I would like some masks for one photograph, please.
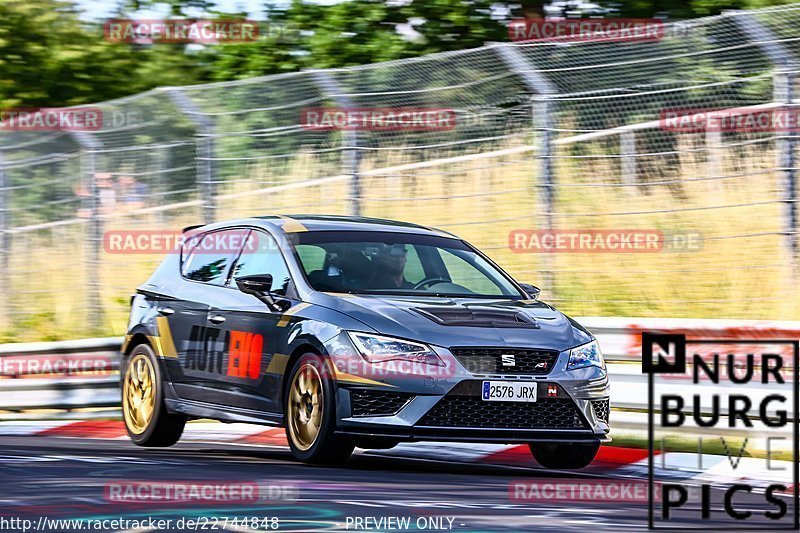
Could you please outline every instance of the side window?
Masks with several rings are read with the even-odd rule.
[[[234,268],[232,278],[249,275],[262,274],[270,274],[273,279],[272,291],[285,296],[291,278],[279,246],[272,236],[260,231],[253,231],[250,236]]]
[[[407,246],[407,261],[404,270],[404,278],[408,281],[415,284],[421,281],[425,278],[425,272],[417,250],[416,246]]]
[[[298,254],[303,268],[307,274],[318,270],[322,270],[324,266],[326,254],[325,249],[320,246],[309,244],[297,244],[296,249]]]
[[[193,251],[202,239],[204,235],[201,233],[199,234],[193,231],[183,233],[182,237],[184,240],[181,249],[181,271],[184,276],[185,274],[185,266],[188,265],[190,259]]]
[[[232,229],[212,232],[203,235],[192,248],[189,257],[182,263],[182,273],[187,279],[217,285],[224,284],[228,270],[241,249],[249,230],[243,229]]]
[[[449,276],[452,282],[462,286],[476,293],[490,295],[503,295],[502,289],[488,278],[477,268],[463,258],[456,255],[446,250],[440,250],[440,254],[444,263]],[[487,265],[485,261],[478,257],[476,262],[485,268]]]

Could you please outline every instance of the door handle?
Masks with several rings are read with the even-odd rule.
[[[225,322],[226,318],[224,316],[220,315],[212,315],[208,317],[208,321],[214,324],[220,324],[224,322]]]
[[[174,309],[173,309],[169,307],[159,307],[158,309],[157,307],[157,312],[163,316],[170,316],[174,314],[175,313]]]

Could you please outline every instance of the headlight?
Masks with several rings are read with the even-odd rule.
[[[597,366],[605,371],[605,362],[597,340],[577,347],[570,350],[570,355],[567,370],[570,370],[592,366]]]
[[[348,332],[350,338],[363,358],[370,363],[380,363],[394,360],[407,361],[433,365],[444,366],[444,363],[430,347],[424,344],[385,336],[354,332]]]

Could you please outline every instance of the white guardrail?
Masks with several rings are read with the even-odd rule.
[[[55,342],[8,344],[0,345],[0,420],[46,419],[51,418],[90,418],[119,416],[120,396],[118,385],[119,351],[122,339],[117,337]],[[576,319],[596,335],[605,354],[611,379],[612,427],[616,429],[641,430],[646,429],[647,391],[647,377],[641,371],[641,335],[643,331],[686,334],[687,338],[729,340],[800,340],[800,322],[702,319],[670,319],[585,317]],[[714,394],[725,395],[725,385],[709,383],[691,386],[689,379],[668,384],[670,392],[677,392],[687,397],[697,394],[706,399],[701,405],[708,406],[707,398]],[[774,390],[773,386],[754,383],[747,390],[755,406],[761,397]],[[748,431],[770,432],[769,428],[757,425]],[[722,429],[712,433],[726,432]]]

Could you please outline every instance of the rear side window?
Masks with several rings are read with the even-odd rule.
[[[199,238],[189,251],[188,258],[184,257],[181,269],[184,277],[191,280],[217,285],[223,285],[227,277],[228,270],[240,251],[250,230],[244,229],[231,229],[208,233]]]

